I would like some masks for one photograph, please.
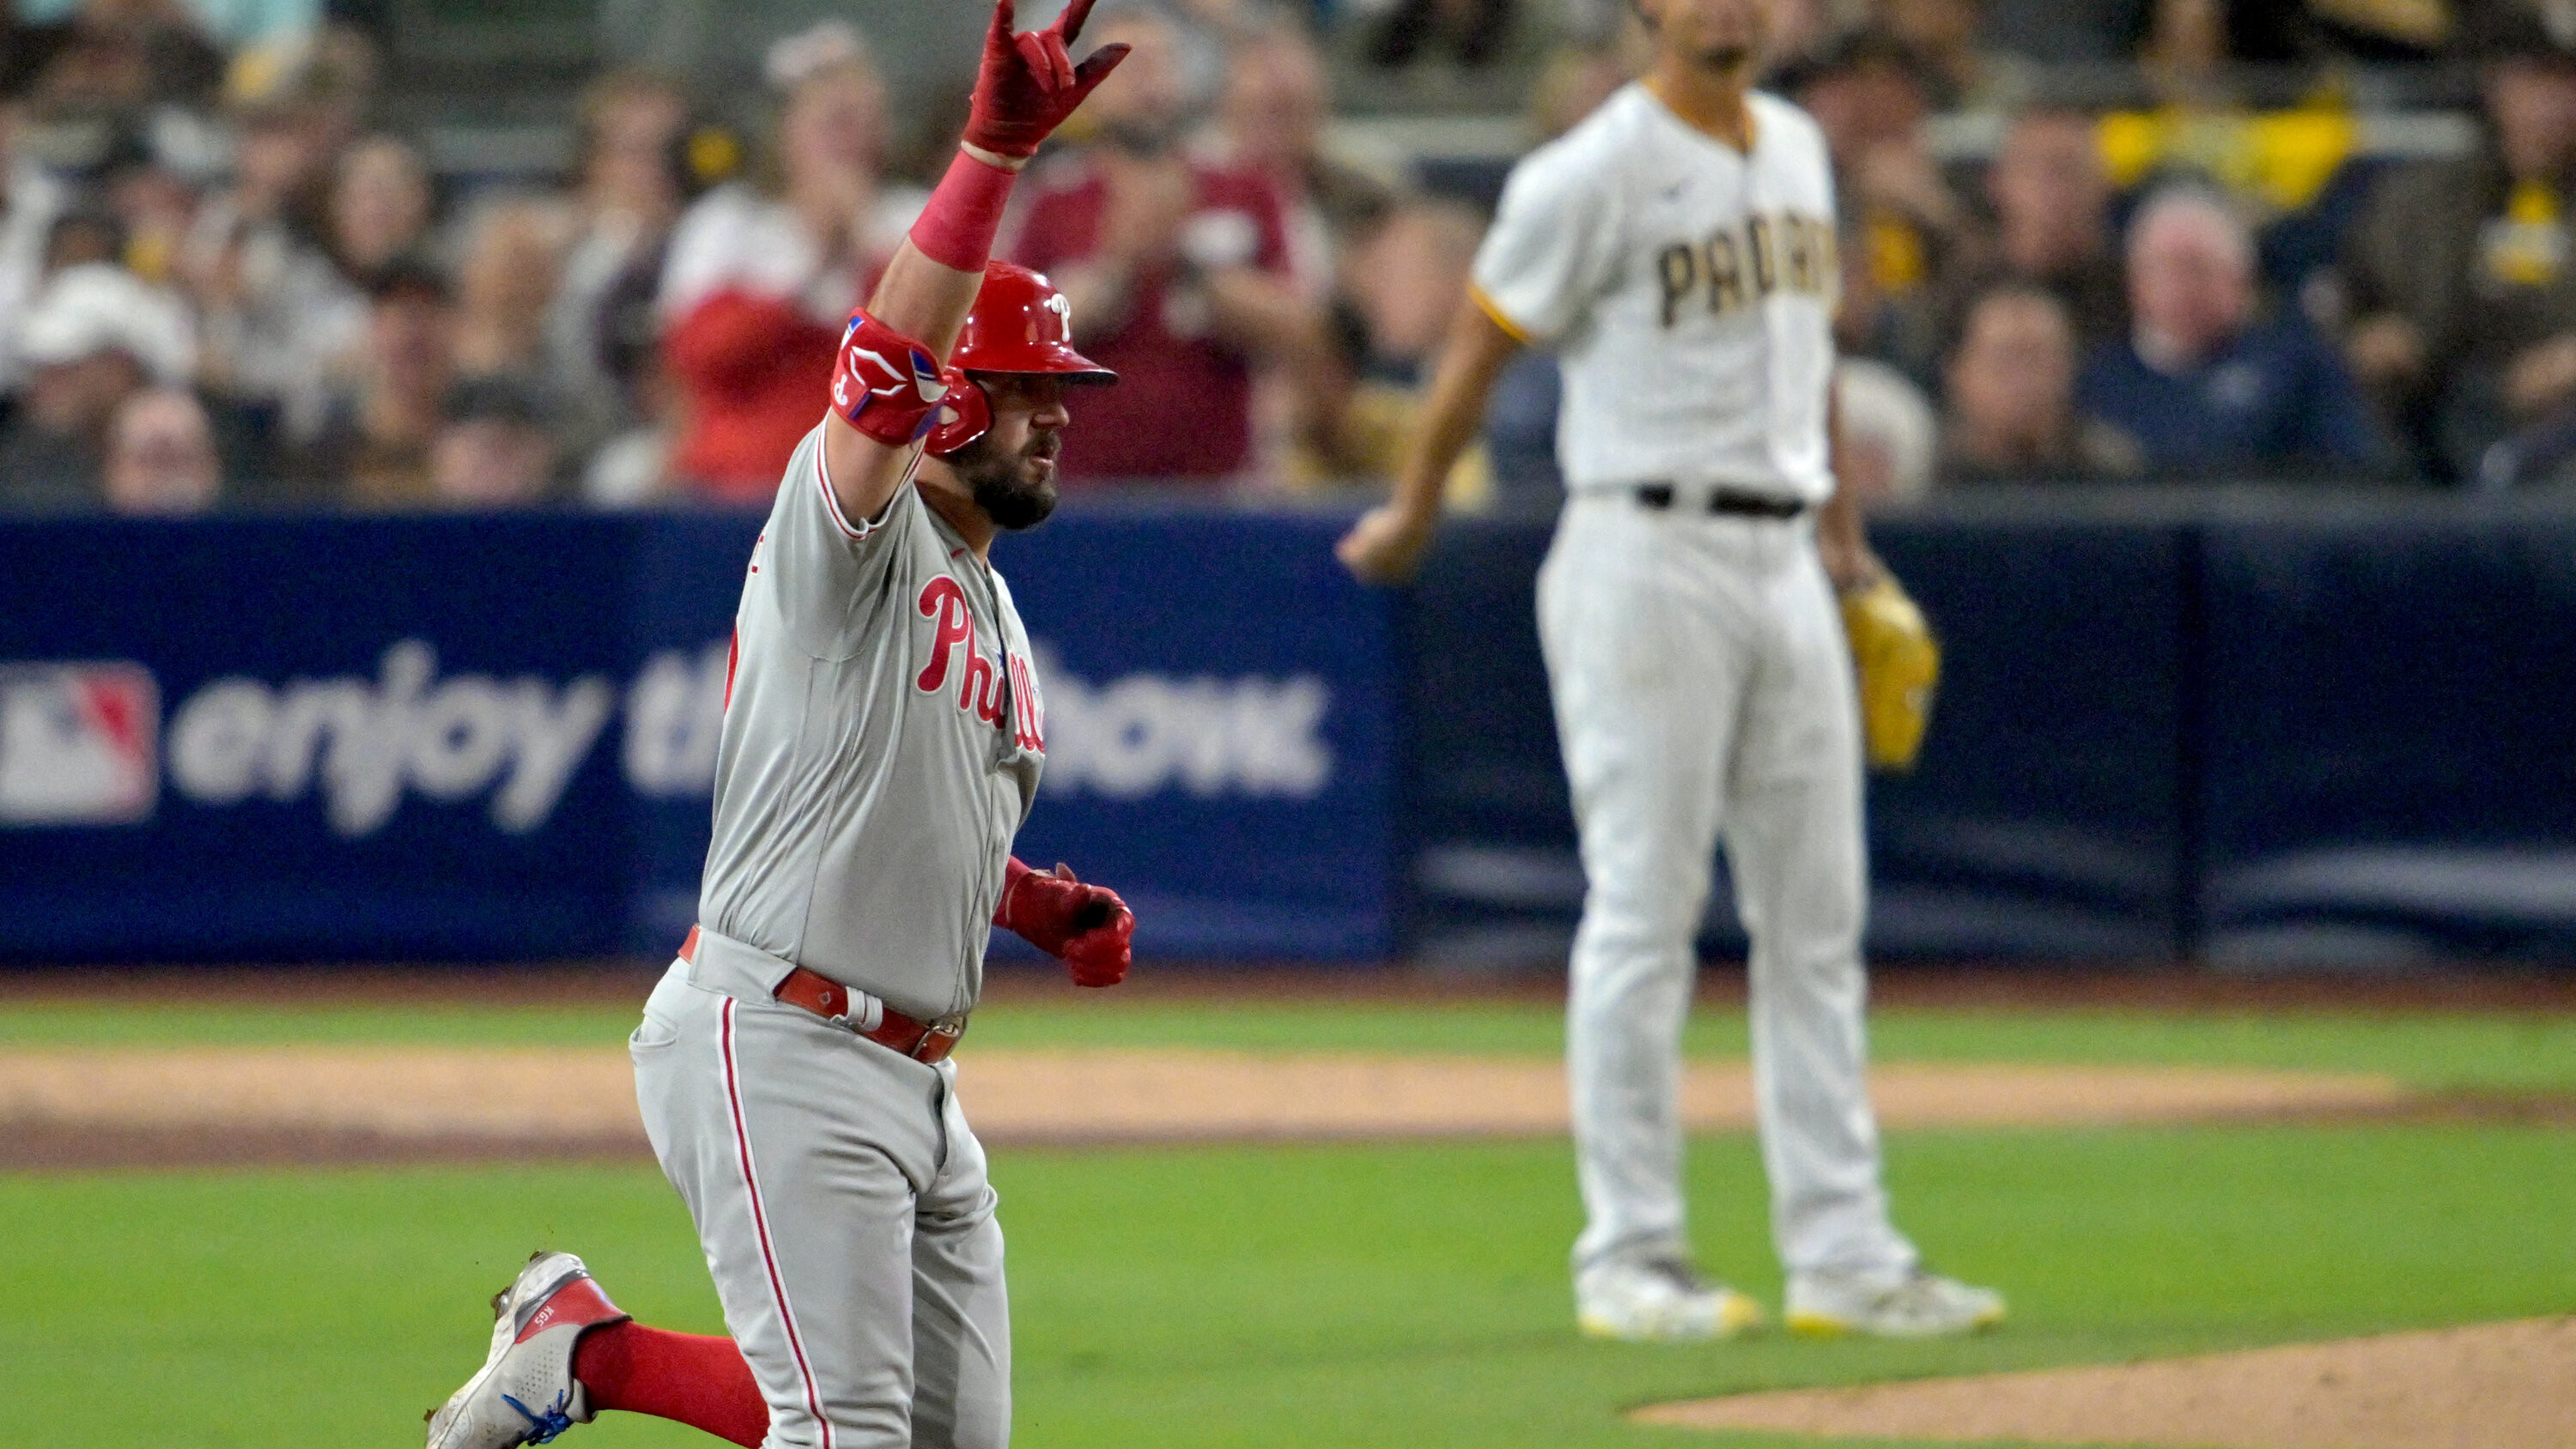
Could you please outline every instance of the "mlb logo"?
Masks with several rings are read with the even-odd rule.
[[[160,708],[156,681],[148,670],[129,661],[0,666],[0,826],[112,825],[150,818],[157,800]]]

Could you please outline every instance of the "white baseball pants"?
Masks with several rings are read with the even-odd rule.
[[[1574,1250],[1575,1267],[1688,1253],[1681,1186],[1680,1039],[1697,969],[1694,944],[1711,886],[1713,850],[1722,838],[1750,943],[1751,1051],[1775,1242],[1785,1268],[1910,1269],[1915,1250],[1889,1223],[1865,1075],[1861,762],[1852,668],[1835,598],[1814,546],[1812,521],[1709,516],[1685,493],[1670,510],[1649,511],[1624,492],[1571,497],[1538,580],[1539,619],[1588,888],[1570,965],[1569,1070],[1579,1181],[1588,1220]]]
[[[642,1116],[658,1158],[694,1219],[730,1332],[745,1354],[771,1410],[766,1449],[1003,1449],[1009,1438],[1009,1333],[1001,1235],[983,1153],[954,1099],[954,1065],[925,1066],[769,997],[769,986],[721,961],[702,941],[699,963],[677,962],[651,996],[632,1044]]]

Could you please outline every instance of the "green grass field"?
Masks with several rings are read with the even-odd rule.
[[[1878,1059],[2074,1063],[2191,1063],[2387,1073],[2423,1089],[2576,1091],[2576,1015],[2489,1012],[2147,1011],[2087,1008],[2040,1011],[1897,1009],[1876,1012],[1871,1027]],[[1210,1003],[1066,993],[1002,1004],[977,1015],[969,1048],[1186,1046],[1270,1052],[1347,1051],[1553,1055],[1562,1048],[1562,1014],[1545,1003],[1479,1000],[1386,1007],[1372,1001],[1355,1006],[1312,997]],[[0,1003],[0,1050],[18,1046],[457,1044],[618,1046],[631,1030],[648,983],[639,978],[626,999],[589,1007],[434,1004],[400,1010],[334,1005],[284,1010],[270,1004],[183,1004],[143,1007],[75,1000]],[[1741,1057],[1746,1027],[1740,1010],[1698,1011],[1686,1031],[1685,1050],[1704,1058]]]
[[[1942,1268],[2007,1289],[2016,1317],[1991,1337],[1940,1345],[1753,1343],[1677,1349],[1593,1345],[1574,1338],[1562,1264],[1577,1212],[1562,1142],[1001,1152],[995,1168],[1013,1259],[1018,1443],[1027,1447],[1688,1445],[1691,1435],[1625,1426],[1624,1407],[1741,1389],[2074,1363],[2576,1310],[2576,1131],[2543,1126],[2393,1124],[1905,1133],[1890,1137],[1888,1166],[1901,1220]],[[0,1175],[0,1445],[413,1445],[420,1415],[480,1360],[487,1295],[540,1243],[583,1251],[623,1306],[653,1321],[714,1332],[720,1323],[684,1213],[650,1164]],[[1881,1059],[2215,1062],[2381,1071],[2433,1088],[2576,1090],[2576,1020],[2492,1015],[2071,1013],[1885,1012],[1875,1028]],[[1095,1044],[1547,1053],[1557,1042],[1553,1012],[1503,1003],[1356,1011],[1295,1002],[1177,1005],[1035,1001],[979,1017],[973,1046]],[[615,1043],[631,1020],[626,1010],[344,1012],[24,1005],[0,1008],[0,1043],[474,1041]],[[1693,1144],[1694,1231],[1705,1262],[1766,1298],[1777,1298],[1753,1141],[1723,1134]],[[597,1449],[712,1442],[660,1424],[611,1416],[577,1434]],[[1698,1053],[1740,1051],[1741,1020],[1714,1013],[1692,1029]]]

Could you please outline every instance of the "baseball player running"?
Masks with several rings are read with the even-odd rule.
[[[1638,0],[1655,42],[1650,73],[1512,172],[1391,503],[1367,513],[1338,547],[1345,564],[1372,582],[1409,577],[1434,532],[1440,483],[1474,429],[1494,377],[1519,345],[1552,346],[1565,374],[1559,453],[1570,494],[1538,584],[1538,617],[1589,889],[1571,960],[1569,1068],[1579,1181],[1588,1221],[1573,1251],[1579,1327],[1592,1336],[1646,1340],[1726,1338],[1761,1322],[1756,1303],[1694,1271],[1680,1194],[1679,1047],[1715,842],[1723,838],[1751,949],[1751,1034],[1761,1135],[1792,1331],[1930,1336],[1983,1328],[2005,1314],[1998,1294],[1927,1273],[1889,1220],[1864,1072],[1862,771],[1852,669],[1835,595],[1883,582],[1848,499],[1836,499],[1827,443],[1836,279],[1834,189],[1819,128],[1797,107],[1748,87],[1768,29],[1768,0]]]
[[[997,531],[1030,528],[1050,513],[1067,384],[1114,380],[1071,347],[1066,302],[1040,275],[986,259],[1015,172],[1125,52],[1108,46],[1076,66],[1067,55],[1091,2],[1078,0],[1047,30],[1015,35],[1011,0],[998,0],[960,153],[841,346],[828,415],[791,458],[741,594],[699,919],[631,1039],[642,1115],[658,1159],[692,1214],[731,1337],[672,1334],[629,1321],[569,1253],[539,1254],[500,1296],[488,1362],[429,1420],[430,1449],[493,1449],[546,1440],[608,1408],[673,1418],[742,1445],[1001,1449],[1010,1434],[1010,1348],[1000,1232],[984,1154],[957,1105],[950,1053],[977,1001],[989,926],[1010,928],[1068,963],[1077,985],[1112,986],[1127,974],[1133,917],[1113,892],[1025,868],[1009,851],[1044,764],[1044,708],[1020,617],[986,550]]]

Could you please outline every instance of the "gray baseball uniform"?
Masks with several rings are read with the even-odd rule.
[[[819,429],[795,453],[752,561],[738,612],[697,946],[655,989],[632,1043],[642,1113],[658,1158],[693,1215],[730,1329],[758,1378],[772,1415],[768,1445],[852,1449],[913,1445],[1000,1449],[1009,1433],[1009,1342],[1000,1235],[984,1155],[954,1101],[955,1064],[923,1065],[771,996],[797,965],[848,985],[862,1019],[888,1007],[925,1020],[971,1010],[1012,838],[1033,800],[1043,763],[1043,710],[1026,637],[1006,586],[906,483],[873,523],[846,521],[828,487]]]

